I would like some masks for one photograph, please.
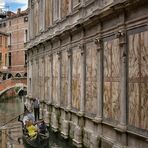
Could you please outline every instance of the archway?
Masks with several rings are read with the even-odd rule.
[[[14,76],[17,77],[21,77],[21,75],[22,74],[18,73]]]
[[[8,79],[12,78],[13,76],[10,72],[7,77],[8,77]]]

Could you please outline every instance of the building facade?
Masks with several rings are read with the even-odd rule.
[[[8,54],[7,42],[8,34],[1,32],[0,33],[0,70],[1,72],[6,71],[7,71],[7,67],[8,69],[7,64],[7,52]]]
[[[55,131],[59,131],[64,138],[70,137],[77,147],[104,148],[121,148],[125,147],[132,148],[148,148],[148,0],[138,0],[134,1],[130,0],[29,0],[29,41],[26,46],[28,58],[27,62],[28,66],[28,95],[30,98],[39,97],[41,102],[41,113],[45,119]]]
[[[5,32],[9,35],[8,38],[8,59],[7,63],[8,63],[9,74],[11,74],[11,76],[16,77],[22,77],[27,76],[26,60],[26,56],[25,52],[26,50],[24,46],[24,43],[26,43],[28,36],[28,10],[24,11],[20,11],[22,10],[18,8],[17,13],[9,12],[9,11],[7,12],[5,17],[3,17],[0,21],[0,31]],[[9,75],[8,74],[4,74],[7,75]]]

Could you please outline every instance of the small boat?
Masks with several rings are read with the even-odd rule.
[[[22,133],[23,133],[22,137],[23,143],[26,148],[48,148],[49,146],[49,132],[47,128],[46,131],[43,133],[37,132],[37,135],[34,137],[30,137],[26,131],[28,130],[26,129],[22,120],[21,121],[19,116],[18,121],[22,123]]]

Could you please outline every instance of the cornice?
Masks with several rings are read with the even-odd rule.
[[[72,24],[71,25],[69,20],[70,20],[75,16],[72,14],[68,17],[62,21],[60,19],[60,23],[54,24],[55,25],[48,27],[51,29],[48,29],[44,32],[43,32],[39,35],[35,37],[36,38],[30,40],[30,42],[28,42],[26,48],[28,49],[38,45],[38,44],[46,42],[47,40],[51,40],[53,41],[57,39],[58,37],[58,39],[64,35],[69,35],[78,30],[78,29],[82,29],[92,24],[99,23],[103,20],[107,18],[107,16],[111,15],[112,14],[116,14],[117,12],[118,11],[122,9],[122,10],[127,7],[128,7],[133,4],[130,0],[122,0],[124,1],[119,1],[118,3],[115,1],[106,8],[105,7],[105,11],[102,7],[102,9],[99,8],[93,11],[91,15],[88,17],[83,17],[78,19],[76,23]],[[67,26],[63,27],[59,27],[65,24],[65,21],[67,21]],[[65,28],[61,30],[56,29],[59,28]],[[139,0],[138,1],[139,3]]]

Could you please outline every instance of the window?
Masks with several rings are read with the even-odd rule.
[[[5,37],[5,48],[7,48],[7,37]]]
[[[0,36],[0,47],[2,44],[2,36]]]
[[[5,66],[7,66],[7,52],[5,55]]]
[[[8,46],[12,45],[11,44],[11,34],[10,32],[8,39]]]
[[[24,17],[24,22],[28,22],[28,17]]]
[[[21,77],[21,75],[22,74],[18,73],[14,76],[17,77]]]
[[[11,26],[11,21],[9,21],[9,26]]]
[[[69,0],[62,0],[61,7],[61,16],[62,18],[68,15],[69,11]]]
[[[26,43],[28,39],[28,32],[27,28],[24,32],[24,43]]]
[[[25,66],[27,66],[27,53],[25,51]]]
[[[2,61],[2,53],[0,53],[0,65]]]
[[[45,10],[44,9],[44,4],[43,6],[44,1],[42,0],[43,1],[40,0],[39,3],[39,21],[40,19],[39,24],[39,30],[41,33],[44,29],[44,16],[43,15]]]
[[[8,61],[8,66],[11,66],[11,52],[9,52]]]
[[[57,21],[59,19],[60,9],[59,4],[59,0],[53,0],[53,21]]]
[[[3,26],[6,27],[6,23],[4,21]]]

